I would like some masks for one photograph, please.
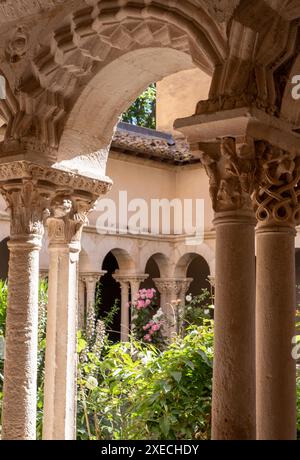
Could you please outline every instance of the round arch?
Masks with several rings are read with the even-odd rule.
[[[108,147],[117,118],[148,84],[170,74],[196,65],[206,72],[212,74],[215,68],[226,60],[228,46],[226,33],[217,20],[212,17],[200,1],[190,0],[179,2],[141,0],[137,2],[124,0],[111,2],[103,1],[95,2],[91,1],[85,8],[74,10],[63,17],[59,15],[53,28],[54,20],[40,32],[37,41],[40,45],[32,57],[32,69],[27,68],[22,77],[22,100],[26,99],[37,109],[32,124],[39,122],[36,128],[43,143],[58,149],[58,162],[100,151]],[[13,100],[13,106],[20,109],[20,116],[28,118],[29,113],[23,113],[19,102]],[[16,134],[9,131],[10,136],[21,138],[23,133],[21,123]],[[12,115],[8,106],[8,118]]]

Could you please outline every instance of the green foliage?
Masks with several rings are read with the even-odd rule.
[[[2,280],[0,280],[0,336],[5,336],[5,322],[6,316],[7,298],[7,282]]]
[[[190,331],[185,338],[178,338],[162,353],[152,345],[146,345],[133,340],[129,343],[122,343],[104,348],[101,359],[90,353],[84,367],[85,374],[79,381],[80,390],[85,410],[80,415],[80,425],[77,436],[81,439],[183,439],[208,438],[210,427],[211,388],[212,370],[212,346],[213,334],[211,321],[206,321],[204,325]],[[97,378],[93,373],[97,368]],[[81,425],[85,420],[85,428]],[[89,378],[93,374],[94,379]]]
[[[156,127],[156,84],[151,84],[136,100],[132,105],[122,116],[122,121],[132,124],[148,128],[155,129]]]
[[[297,439],[300,440],[300,375],[298,375],[297,380]]]
[[[203,319],[208,319],[212,317],[214,306],[214,300],[212,292],[207,289],[203,289],[199,295],[192,297],[191,294],[188,295],[184,311],[183,320],[183,326],[185,327],[191,325],[200,325],[203,323]]]

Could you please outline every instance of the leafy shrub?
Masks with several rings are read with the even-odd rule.
[[[185,338],[178,337],[165,351],[160,352],[152,345],[145,345],[135,341],[104,347],[102,357],[97,357],[90,352],[88,360],[84,365],[84,374],[79,381],[81,398],[84,402],[79,419],[81,426],[78,431],[79,439],[184,439],[209,438],[210,424],[212,361],[212,348],[213,334],[211,321],[206,321],[204,325],[190,331]],[[86,427],[82,430],[82,420],[86,421]],[[97,376],[94,375],[97,368]]]

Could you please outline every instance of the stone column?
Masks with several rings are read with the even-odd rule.
[[[210,192],[215,213],[216,243],[215,304],[214,359],[213,382],[212,425],[212,438],[218,440],[240,440],[255,439],[255,251],[254,238],[255,220],[250,200],[250,194],[253,186],[255,150],[253,144],[237,145],[234,139],[224,138],[219,149],[214,155],[202,153],[202,161],[210,180]]]
[[[128,341],[130,329],[129,320],[129,287],[130,287],[128,279],[120,275],[113,275],[113,278],[120,284],[121,292],[121,341]]]
[[[105,271],[100,271],[102,272],[86,273],[82,274],[81,278],[84,283],[85,283],[86,289],[86,312],[88,316],[89,312],[89,311],[95,307],[95,303],[96,287],[99,280],[101,276],[102,276],[107,272]]]
[[[299,224],[300,218],[299,193],[298,186],[300,174],[300,165],[298,159],[288,153],[264,143],[257,143],[258,157],[259,185],[254,193],[254,202],[257,212],[258,225],[256,233],[257,237],[257,296],[256,300],[257,368],[257,438],[264,440],[285,440],[296,439],[296,362],[292,356],[292,338],[295,334],[296,285],[295,274],[295,227]]]
[[[59,190],[51,204],[51,214],[48,220],[49,250],[50,259],[49,272],[49,293],[47,327],[45,371],[43,439],[52,440],[70,440],[76,438],[76,416],[77,360],[76,347],[78,287],[78,266],[82,228],[87,222],[87,216],[101,192],[109,189],[109,184],[70,174],[71,187],[65,186],[63,192]],[[63,184],[68,184],[67,176]]]
[[[43,223],[44,211],[47,207],[46,200],[47,192],[39,188],[35,182],[29,179],[22,179],[23,171],[20,165],[20,174],[14,177],[19,171],[10,169],[10,165],[0,165],[0,189],[9,206],[11,214],[11,229],[10,240],[8,244],[10,255],[8,281],[8,304],[6,324],[5,353],[2,425],[2,440],[33,440],[36,436],[36,404],[37,382],[37,354],[39,255],[44,228]],[[2,178],[6,177],[7,185],[3,185]]]
[[[85,284],[83,280],[82,281],[82,276],[83,275],[79,274],[78,287],[78,328],[82,330],[83,328],[84,330],[85,322]]]
[[[177,308],[183,308],[185,300],[184,297],[187,290],[192,280],[191,278],[157,278],[153,280],[161,296],[161,307],[167,319],[168,323],[165,327],[165,331],[168,336],[170,336],[178,331],[178,316],[180,313]],[[180,300],[182,304],[178,305],[173,304],[175,300]]]
[[[132,301],[135,294],[137,294],[140,288],[140,284],[148,278],[150,276],[147,274],[137,274],[139,275],[134,275],[129,277],[128,279],[130,286],[131,297],[131,301]],[[131,322],[130,326],[131,332],[134,330],[133,321],[135,317],[136,311],[135,309],[131,308]]]

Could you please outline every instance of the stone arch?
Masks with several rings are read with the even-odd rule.
[[[90,6],[74,11],[63,18],[59,16],[59,26],[49,31],[52,26],[41,31],[37,41],[41,43],[21,77],[22,84],[19,90],[20,98],[12,104],[8,111],[17,115],[17,121],[7,135],[21,140],[24,130],[37,133],[42,143],[54,148],[59,147],[58,160],[68,159],[83,153],[95,152],[107,146],[111,138],[117,116],[138,94],[148,84],[178,70],[197,65],[207,72],[212,73],[215,66],[226,59],[226,35],[220,26],[201,5],[192,0],[181,2],[158,1],[153,4],[147,0],[142,0],[137,2],[125,1],[120,2],[112,1],[89,2]],[[113,85],[112,96],[120,86],[121,92],[113,100],[111,106],[105,99],[105,91],[101,91],[104,99],[95,94],[95,89],[103,90],[107,78],[118,77],[121,73],[127,75],[128,90],[120,77]],[[89,114],[93,114],[98,110],[95,123],[90,117],[88,123],[84,116],[86,107],[90,108]],[[154,68],[159,61],[161,70],[151,72],[151,67],[145,68],[145,61],[149,61]],[[107,133],[105,137],[101,133],[102,125]],[[102,109],[110,120],[103,118]],[[26,113],[26,106],[30,107],[30,113]],[[136,65],[129,65],[133,58]],[[131,78],[134,71],[136,78]],[[111,107],[116,110],[111,114]],[[85,139],[78,141],[85,134]],[[132,79],[135,85],[130,85]],[[118,72],[118,65],[122,72]]]
[[[207,277],[211,275],[210,268],[208,263],[203,256],[197,253],[190,252],[183,255],[177,262],[175,269],[175,278],[192,278],[193,280],[190,285],[189,290],[193,295],[197,295],[201,293],[201,289],[208,289],[210,285]]]
[[[104,261],[107,254],[112,253],[115,258],[117,261],[119,268],[120,272],[129,273],[135,273],[136,271],[136,266],[135,262],[129,253],[129,252],[124,249],[120,248],[112,248],[104,254],[101,258],[102,259],[100,267],[101,269],[103,265],[103,261]]]
[[[145,270],[146,270],[146,266],[150,259],[154,260],[159,270],[160,276],[161,277],[168,277],[170,268],[170,261],[168,257],[165,254],[161,253],[155,253],[150,256],[146,262],[145,266]]]
[[[215,254],[213,249],[205,242],[199,245],[193,245],[188,247],[184,244],[177,246],[176,250],[176,254],[174,268],[174,277],[186,276],[186,271],[188,266],[192,261],[195,257],[199,256],[203,258],[207,264],[209,268],[210,273],[213,277],[215,274]]]

